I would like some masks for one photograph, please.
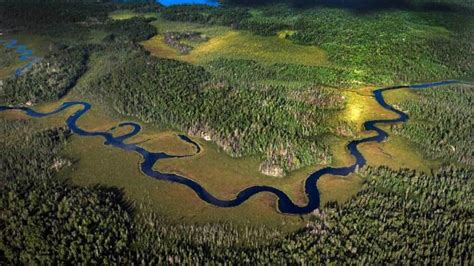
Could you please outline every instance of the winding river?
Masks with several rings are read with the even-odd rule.
[[[271,186],[253,186],[240,191],[235,198],[230,200],[220,199],[211,194],[197,182],[180,175],[153,170],[153,166],[160,160],[175,158],[189,157],[194,155],[173,155],[162,152],[151,152],[133,143],[125,144],[126,140],[136,135],[141,131],[141,127],[138,123],[128,122],[119,124],[118,127],[132,127],[131,132],[114,137],[111,131],[88,131],[79,127],[76,122],[92,108],[91,104],[86,102],[65,102],[55,110],[47,113],[37,112],[31,108],[25,107],[0,106],[0,111],[13,110],[19,110],[31,117],[40,118],[54,115],[72,107],[82,107],[66,119],[66,123],[73,133],[85,137],[100,137],[104,139],[106,145],[110,145],[119,149],[138,153],[142,156],[143,160],[140,166],[141,171],[148,176],[157,179],[185,185],[191,189],[204,201],[215,206],[228,208],[238,206],[257,194],[266,192],[274,194],[278,200],[278,210],[285,214],[307,214],[320,206],[320,196],[316,185],[319,178],[324,175],[329,174],[339,176],[346,176],[365,166],[366,160],[357,147],[363,143],[384,141],[388,137],[388,133],[376,126],[380,124],[390,124],[408,121],[408,115],[398,110],[386,103],[382,93],[388,91],[402,89],[422,89],[453,84],[462,82],[453,80],[439,82],[402,86],[397,86],[378,89],[373,91],[376,100],[385,109],[398,114],[399,118],[383,120],[372,120],[364,123],[364,130],[373,131],[377,134],[374,136],[352,141],[347,146],[350,153],[356,160],[352,165],[338,168],[330,167],[323,168],[309,175],[305,181],[305,192],[307,196],[307,206],[297,206],[283,191]],[[197,153],[201,150],[199,145],[186,136],[179,135],[180,139],[185,142],[194,145]]]

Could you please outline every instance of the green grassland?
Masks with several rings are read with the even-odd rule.
[[[154,12],[145,13],[141,12],[137,12],[133,10],[126,10],[120,9],[122,10],[117,10],[110,13],[109,12],[109,17],[114,20],[124,20],[131,19],[136,17],[151,18],[156,18],[158,13]]]
[[[166,48],[163,38],[157,37],[147,41],[142,45],[155,56],[176,59],[194,63],[198,63],[203,64],[212,60],[221,58],[240,59],[255,60],[259,62],[270,64],[280,63],[310,65],[323,65],[327,60],[324,51],[316,47],[299,45],[295,44],[290,41],[276,37],[268,37],[256,36],[249,33],[234,31],[228,29],[204,43],[196,45],[190,54],[184,55],[180,55]],[[201,32],[198,27],[196,31]]]

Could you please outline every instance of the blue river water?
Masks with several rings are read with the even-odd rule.
[[[86,102],[65,102],[54,111],[46,113],[37,112],[31,108],[24,107],[0,106],[0,111],[13,110],[20,110],[32,117],[39,118],[53,115],[75,106],[82,107],[66,119],[66,123],[73,133],[85,137],[100,137],[104,139],[106,145],[110,145],[119,149],[139,153],[143,159],[140,165],[140,170],[146,175],[155,179],[181,184],[193,190],[200,199],[212,205],[225,208],[238,206],[253,196],[259,193],[272,193],[278,200],[278,210],[285,214],[304,214],[309,213],[320,206],[320,195],[316,185],[319,178],[324,175],[329,174],[339,176],[346,176],[365,166],[366,160],[358,149],[358,145],[369,142],[381,142],[387,139],[388,134],[376,125],[381,124],[390,124],[408,121],[409,116],[386,103],[382,93],[387,91],[407,88],[415,90],[460,83],[460,81],[448,80],[439,82],[382,88],[373,91],[376,100],[385,109],[398,114],[399,118],[382,120],[372,120],[364,123],[365,130],[376,132],[374,136],[352,141],[347,146],[350,153],[356,160],[352,165],[337,168],[331,167],[323,168],[309,175],[305,181],[305,192],[307,196],[307,203],[304,207],[296,204],[282,191],[272,186],[253,186],[240,191],[234,199],[227,200],[218,198],[213,195],[197,182],[184,176],[153,170],[153,166],[160,160],[171,158],[180,158],[193,156],[201,151],[200,145],[183,134],[178,137],[184,142],[194,145],[196,154],[186,155],[173,155],[162,152],[152,152],[140,147],[138,143],[125,143],[126,140],[136,135],[141,131],[141,127],[138,123],[130,122],[124,122],[108,131],[88,131],[79,127],[76,122],[92,108],[91,104]],[[118,127],[132,127],[131,131],[123,135],[114,137],[110,131]]]
[[[19,61],[25,62],[24,66],[18,67],[15,71],[15,75],[19,76],[20,75],[24,74],[25,71],[30,68],[33,64],[39,60],[39,58],[33,56],[33,51],[30,49],[25,45],[18,44],[18,40],[6,40],[0,39],[0,45],[3,45],[5,48],[15,50],[15,52],[18,56]]]

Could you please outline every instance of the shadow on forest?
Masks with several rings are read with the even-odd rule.
[[[278,3],[287,3],[294,7],[299,8],[327,7],[348,9],[358,13],[369,13],[393,9],[420,11],[457,12],[472,13],[474,10],[470,7],[464,6],[454,3],[441,3],[432,1],[424,3],[416,3],[416,1],[408,0],[223,0],[224,3],[236,4],[250,6],[264,5]]]
[[[112,201],[113,202],[118,205],[129,214],[133,217],[134,217],[136,213],[136,209],[131,201],[126,198],[124,189],[110,186],[98,185],[94,185],[93,188],[96,191],[98,191],[100,196],[105,198],[108,196]]]

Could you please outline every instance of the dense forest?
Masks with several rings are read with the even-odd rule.
[[[146,122],[152,122],[177,128],[195,135],[208,136],[232,156],[263,154],[266,165],[279,166],[286,172],[316,163],[327,163],[331,160],[326,148],[317,139],[332,132],[333,128],[330,123],[333,111],[343,109],[344,101],[336,90],[313,87],[302,88],[298,90],[291,90],[285,86],[253,85],[243,82],[228,82],[217,78],[203,68],[172,60],[152,58],[138,50],[132,51],[124,50],[112,50],[126,55],[120,65],[108,72],[102,72],[99,78],[80,88],[93,98],[100,99],[118,113],[137,117]],[[104,57],[111,52],[106,48],[99,53]],[[256,109],[257,104],[262,107]]]
[[[122,21],[115,21],[107,23],[103,26],[103,30],[109,34],[103,39],[108,41],[131,42],[138,42],[146,40],[156,35],[157,33],[156,28],[149,24],[150,20],[145,19],[141,18],[133,18],[128,20]]]
[[[0,56],[2,59],[0,62],[0,68],[7,67],[13,64],[17,59],[15,54],[8,51],[9,50],[2,45],[0,45]]]
[[[85,49],[81,47],[70,48],[56,47],[57,51],[52,53],[28,70],[25,74],[18,76],[13,76],[5,80],[0,94],[0,102],[10,104],[24,104],[28,102],[31,104],[48,101],[56,100],[62,97],[75,85],[78,78],[86,71],[87,57]]]
[[[400,107],[409,113],[412,118],[412,120],[406,124],[394,126],[393,131],[397,134],[404,136],[422,146],[425,153],[432,158],[465,165],[474,166],[474,155],[473,151],[474,141],[472,137],[472,129],[474,112],[472,108],[474,101],[474,93],[472,85],[459,85],[451,88],[443,89],[435,89],[425,90],[417,92],[419,97],[400,103]]]
[[[352,9],[362,12],[368,12],[386,9],[410,9],[427,10],[425,9],[433,10],[459,10],[466,7],[473,7],[469,1],[451,0],[373,0],[221,0],[220,2],[225,5],[252,6],[271,5],[284,3],[290,6],[300,8],[323,7],[334,7]]]
[[[129,231],[131,227],[131,219],[125,202],[120,203],[122,195],[117,189],[98,187],[85,188],[72,186],[68,181],[57,178],[56,173],[63,168],[71,165],[71,160],[60,155],[70,133],[67,128],[54,128],[40,131],[30,122],[21,120],[13,121],[0,119],[0,144],[2,148],[0,170],[0,261],[7,261],[13,264],[20,264],[66,262],[113,262],[124,253],[129,243]]]
[[[0,23],[3,29],[19,29],[23,28],[28,29],[38,29],[53,25],[61,26],[62,25],[72,26],[72,24],[92,20],[100,21],[107,18],[108,12],[110,12],[109,6],[89,3],[82,3],[78,2],[74,3],[64,3],[59,2],[55,3],[42,3],[38,1],[10,1],[12,2],[0,3],[0,15],[2,19]]]

